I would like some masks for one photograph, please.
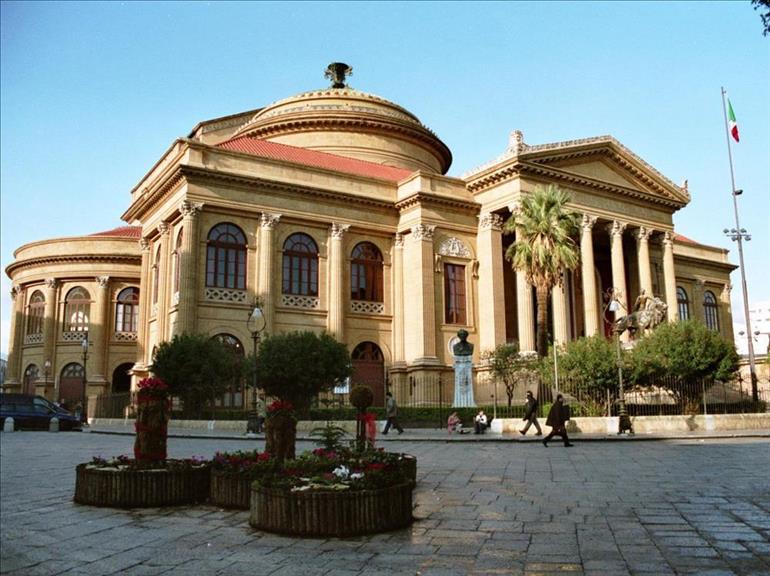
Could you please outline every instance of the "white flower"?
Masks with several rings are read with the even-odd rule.
[[[343,465],[338,466],[333,472],[333,474],[339,478],[343,479],[349,477],[350,473],[349,469],[345,466]]]
[[[356,473],[354,473],[350,475],[350,479],[352,480],[356,480],[360,479],[364,477],[364,473],[360,472]]]

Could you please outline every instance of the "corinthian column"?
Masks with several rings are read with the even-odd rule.
[[[198,227],[198,216],[203,205],[184,200],[179,208],[183,216],[181,233],[182,239],[177,261],[179,268],[179,285],[176,333],[195,333],[196,321],[198,286],[197,274],[199,258]]]
[[[410,270],[410,279],[404,283],[404,316],[405,320],[404,335],[407,360],[418,363],[423,362],[433,363],[437,362],[436,353],[435,279],[433,250],[433,237],[436,226],[421,224],[411,227],[411,235],[404,248],[404,269]]]
[[[58,281],[54,278],[49,278],[45,280],[45,288],[44,290],[45,302],[43,324],[43,353],[44,357],[43,361],[50,360],[55,368],[55,350],[57,330],[57,321],[56,314],[58,298]]]
[[[169,224],[165,222],[161,222],[157,227],[157,231],[159,235],[160,255],[160,259],[157,272],[159,281],[158,306],[157,318],[158,326],[158,343],[167,340],[168,331],[169,295],[170,276],[168,262],[169,264]]]
[[[619,309],[615,311],[615,321],[628,313],[628,308],[623,247],[623,233],[627,224],[615,220],[608,228],[611,242],[612,286],[616,289],[615,297],[620,305]],[[623,338],[628,338],[627,333],[623,333]]]
[[[265,320],[265,333],[273,334],[273,320],[275,307],[273,285],[274,231],[281,217],[280,214],[262,213],[261,220],[258,266],[259,270],[257,294],[261,300],[263,313]]]
[[[403,271],[404,249],[404,240],[402,235],[397,233],[394,238],[393,263],[393,331],[394,363],[405,361],[404,350],[404,286]]]
[[[10,324],[10,336],[7,363],[7,378],[3,388],[9,392],[18,392],[21,385],[20,365],[23,335],[24,299],[24,293],[20,286],[14,285],[11,289],[10,293],[12,301]]]
[[[592,231],[597,219],[595,216],[583,215],[581,226],[581,237],[580,241],[581,257],[581,270],[583,294],[585,336],[592,336],[597,334],[599,325],[598,321],[597,298],[597,290],[594,272],[594,260]]]
[[[649,252],[649,238],[653,231],[643,226],[636,232],[637,248],[638,266],[641,289],[645,291],[648,296],[653,296],[652,279]]]
[[[106,352],[108,347],[110,318],[109,314],[110,298],[110,276],[101,276],[95,278],[97,285],[95,304],[91,312],[91,318],[88,337],[91,344],[89,350],[92,372],[88,376],[89,385],[104,385],[107,380],[105,375],[106,371]]]
[[[152,297],[152,282],[150,276],[150,264],[151,256],[150,252],[151,244],[147,239],[142,238],[139,242],[141,253],[140,286],[139,313],[137,332],[136,361],[134,367],[134,371],[141,373],[146,371],[148,363],[146,356],[147,350],[147,339],[149,335],[148,325],[149,315]]]
[[[327,326],[328,331],[339,341],[344,341],[345,298],[344,293],[344,268],[343,261],[344,257],[343,242],[344,235],[351,226],[345,224],[333,223],[331,229],[330,255],[329,262],[329,296]]]
[[[668,231],[664,233],[663,244],[663,267],[665,291],[665,298],[668,306],[667,315],[670,322],[678,321],[678,307],[676,291],[676,282],[674,262],[673,243],[673,232]]]
[[[566,281],[564,277],[566,273],[562,273],[562,284],[553,286],[552,291],[553,331],[555,342],[558,345],[566,343],[569,339],[567,316],[567,305],[565,289]]]
[[[481,350],[492,350],[499,344],[505,342],[505,310],[503,270],[502,235],[502,217],[496,214],[488,213],[479,216],[479,226],[477,238],[478,260],[479,317],[477,323],[479,330],[479,344]]]

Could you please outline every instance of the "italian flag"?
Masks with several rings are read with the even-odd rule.
[[[739,142],[739,131],[734,112],[731,104],[729,99],[729,97],[727,101],[728,105],[728,119],[729,131],[732,136],[736,142]]]

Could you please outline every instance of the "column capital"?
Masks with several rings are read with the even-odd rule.
[[[183,200],[180,205],[179,209],[184,218],[195,218],[199,214],[203,207],[203,203],[194,203],[188,200]]]
[[[17,296],[21,293],[22,289],[19,285],[12,285],[10,291],[10,295],[12,300],[15,300]]]
[[[417,224],[411,228],[412,236],[415,241],[420,241],[424,240],[428,241],[432,241],[434,234],[436,226],[435,225]]]
[[[148,239],[144,238],[143,238],[139,240],[139,242],[140,248],[142,252],[149,252],[151,247],[151,243]]]
[[[581,222],[581,227],[583,232],[590,232],[597,221],[597,217],[592,215],[587,214],[583,214]]]
[[[50,289],[55,289],[58,285],[58,280],[55,278],[47,278],[45,281],[46,287]]]
[[[623,222],[616,220],[606,225],[608,233],[612,236],[621,236],[625,230],[627,226],[627,224]]]
[[[487,213],[479,215],[479,229],[484,230],[493,229],[491,230],[500,231],[502,228],[503,222],[503,218],[499,215],[494,213]]]
[[[395,248],[403,248],[404,244],[404,238],[402,234],[400,233],[396,233],[394,239],[394,244]]]
[[[336,222],[332,223],[331,230],[331,234],[333,239],[341,240],[346,232],[349,230],[350,226],[349,224],[341,224]]]
[[[634,235],[638,242],[647,242],[654,231],[653,229],[641,225]]]
[[[520,199],[513,200],[508,206],[507,205],[508,209],[514,217],[519,215],[520,213],[521,207],[521,203]]]
[[[162,236],[168,233],[168,232],[170,228],[169,224],[166,222],[160,222],[157,226],[157,232]]]
[[[98,276],[94,278],[96,279],[95,280],[98,284],[99,288],[103,289],[107,289],[109,286],[110,276]]]
[[[665,231],[663,235],[663,239],[662,240],[663,244],[669,246],[673,246],[673,243],[674,235],[672,231]]]
[[[282,215],[280,214],[262,213],[260,223],[262,228],[269,230],[273,230],[280,220]]]

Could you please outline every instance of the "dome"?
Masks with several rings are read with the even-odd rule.
[[[276,102],[258,111],[237,133],[293,146],[316,150],[411,170],[420,170],[444,174],[450,167],[452,158],[450,150],[433,132],[421,124],[417,117],[398,105],[380,97],[344,86],[339,88],[333,87],[306,92]]]

